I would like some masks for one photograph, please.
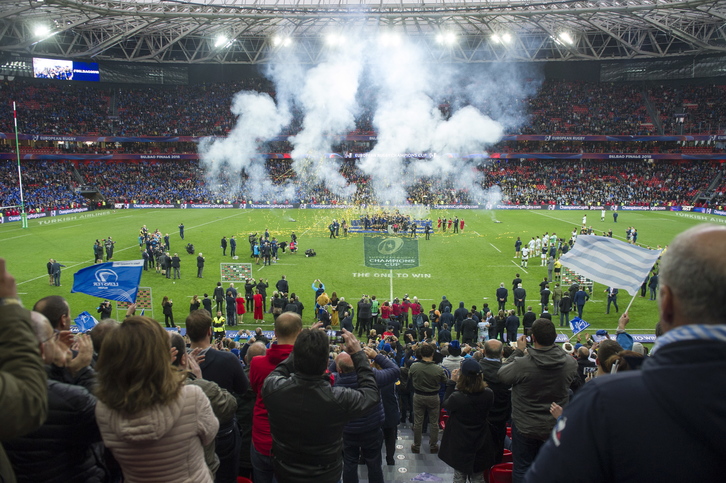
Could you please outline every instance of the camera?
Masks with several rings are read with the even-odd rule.
[[[597,367],[584,367],[583,369],[583,373],[584,375],[593,374],[597,372]]]
[[[345,342],[341,331],[337,331],[329,330],[328,333],[329,339],[330,337],[331,344],[344,344]]]

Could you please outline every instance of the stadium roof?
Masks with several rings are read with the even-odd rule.
[[[303,62],[316,63],[326,46],[325,39],[327,35],[363,36],[404,35],[426,49],[432,62],[466,62],[636,59],[720,53],[726,52],[726,0],[661,0],[547,1],[516,0],[500,1],[464,1],[424,0],[412,2],[333,0],[5,0],[0,3],[0,51],[61,58],[150,62],[189,63],[266,63],[284,50],[292,50]]]

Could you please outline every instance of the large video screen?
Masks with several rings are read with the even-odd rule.
[[[33,73],[35,78],[42,78],[63,80],[76,81],[100,81],[99,67],[97,63],[89,63],[66,60],[39,58],[33,58]]]

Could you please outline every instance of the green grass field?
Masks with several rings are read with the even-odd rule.
[[[313,317],[313,280],[321,278],[329,294],[334,291],[353,303],[363,294],[377,295],[381,301],[407,294],[418,297],[426,309],[446,295],[456,307],[460,301],[479,307],[486,301],[495,307],[494,292],[501,281],[509,288],[516,272],[521,273],[530,304],[539,311],[539,283],[548,272],[533,258],[525,272],[513,258],[514,241],[518,235],[524,240],[553,231],[561,237],[568,236],[581,221],[583,211],[499,211],[495,213],[480,211],[431,211],[429,218],[464,216],[466,223],[464,233],[456,234],[435,232],[430,241],[419,238],[420,267],[413,269],[392,271],[368,268],[363,263],[363,234],[332,240],[328,238],[327,225],[332,218],[350,218],[351,213],[340,210],[190,210],[116,210],[29,221],[29,229],[22,229],[19,223],[0,224],[0,255],[8,260],[8,268],[15,278],[26,307],[48,294],[61,294],[69,300],[73,317],[85,309],[95,315],[100,299],[70,292],[74,272],[92,263],[92,246],[95,240],[111,236],[117,241],[114,259],[121,260],[140,259],[137,235],[142,225],[171,234],[171,250],[182,257],[181,280],[174,283],[153,271],[145,272],[140,285],[153,289],[153,317],[162,321],[161,300],[167,294],[174,302],[175,321],[183,326],[192,294],[212,293],[220,274],[220,262],[250,263],[247,235],[254,231],[261,233],[267,228],[279,240],[288,240],[292,230],[299,236],[299,252],[280,254],[280,262],[271,266],[253,265],[254,277],[270,278],[270,296],[276,282],[284,273],[305,306],[305,321]],[[616,237],[622,239],[629,224],[638,228],[640,244],[666,246],[676,234],[700,222],[692,214],[621,212],[618,223],[613,223],[610,213],[604,222],[600,222],[600,211],[588,212],[588,223],[599,232],[612,228]],[[615,329],[618,314],[605,315],[606,299],[603,286],[596,283],[593,297],[586,306],[583,318],[595,328]],[[657,321],[657,304],[637,296],[630,312],[632,329],[649,333]],[[51,257],[65,265],[60,287],[49,286],[45,264]],[[218,241],[223,236],[237,235],[239,261],[222,256]],[[196,278],[196,257],[185,253],[185,245],[190,242],[206,257],[205,279]],[[622,312],[631,298],[622,290],[618,300]],[[177,227],[182,221],[186,227],[186,240],[180,240]],[[306,259],[303,251],[313,247],[319,256]],[[252,314],[245,314],[245,327],[251,328]],[[266,327],[271,327],[272,316],[266,313]],[[501,223],[493,223],[494,214]]]

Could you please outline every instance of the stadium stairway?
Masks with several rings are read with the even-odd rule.
[[[400,483],[414,481],[431,481],[448,482],[453,480],[454,470],[439,459],[437,454],[429,454],[428,439],[428,434],[423,435],[420,454],[414,454],[410,451],[413,440],[413,424],[403,423],[398,426],[398,438],[396,443],[395,460],[395,465],[391,466],[387,465],[385,459],[385,446],[383,450],[382,464],[384,481],[391,483]],[[368,483],[367,467],[363,465],[358,465],[359,482]],[[443,431],[439,430],[439,445]]]

